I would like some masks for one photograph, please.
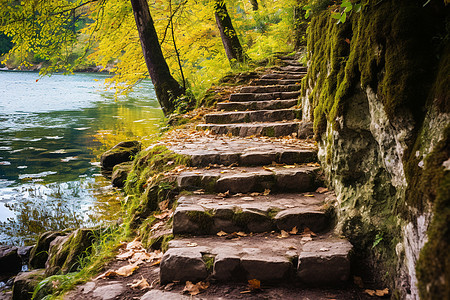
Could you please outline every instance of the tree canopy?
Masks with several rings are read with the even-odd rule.
[[[32,62],[42,62],[41,74],[63,71],[71,72],[80,66],[93,65],[102,65],[116,75],[106,83],[120,92],[126,91],[141,79],[147,78],[149,74],[145,64],[130,0],[0,0],[0,32],[11,38],[13,47],[2,61],[7,64],[14,64],[26,67]],[[246,54],[252,60],[262,59],[275,52],[292,50],[294,41],[293,24],[295,0],[282,1],[268,0],[258,2],[245,0],[149,0],[148,2],[164,57],[174,78],[183,85],[184,77],[187,88],[196,93],[208,87],[215,80],[231,70],[216,23],[214,7],[218,2],[226,4],[238,37]]]

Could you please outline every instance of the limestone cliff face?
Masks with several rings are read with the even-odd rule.
[[[308,74],[302,83],[304,120],[314,122],[314,130],[319,146],[319,156],[329,183],[336,191],[338,198],[338,229],[351,240],[362,259],[370,261],[380,279],[389,283],[399,297],[405,299],[447,299],[449,292],[449,275],[450,261],[448,257],[449,241],[444,232],[449,232],[450,206],[450,163],[449,159],[450,103],[448,93],[450,66],[448,39],[448,7],[438,1],[425,7],[421,1],[391,1],[367,4],[360,13],[353,13],[345,24],[337,24],[328,11],[317,12],[311,21],[308,31]]]

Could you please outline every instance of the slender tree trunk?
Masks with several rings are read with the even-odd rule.
[[[259,7],[258,2],[257,0],[250,0],[250,2],[252,6],[253,11],[257,11]]]
[[[226,6],[224,0],[215,0],[214,9],[216,22],[219,30],[226,54],[232,66],[235,65],[236,62],[241,63],[249,59],[245,52],[244,52],[232,23],[231,19],[227,11]]]
[[[309,21],[305,20],[304,15],[303,6],[307,4],[307,1],[303,0],[299,0],[295,1],[297,2],[295,6],[294,7],[294,34],[295,32],[294,40],[294,44],[295,50],[298,50],[303,47],[306,46],[306,31],[308,26],[308,22]]]
[[[131,0],[132,7],[134,14],[137,27],[145,61],[153,84],[156,92],[156,95],[165,115],[170,114],[174,109],[174,100],[185,93],[184,89],[180,85],[172,76],[169,69],[162,52],[152,18],[150,12],[147,0]]]

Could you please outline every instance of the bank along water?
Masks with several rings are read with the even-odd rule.
[[[0,72],[0,244],[10,244],[21,245],[32,244],[39,233],[73,227],[90,226],[104,222],[114,221],[119,218],[120,196],[100,174],[99,157],[102,152],[123,140],[134,139],[149,143],[158,134],[163,116],[150,81],[142,81],[131,94],[115,99],[113,91],[106,91],[102,82],[109,75],[84,73],[71,75],[56,75],[41,78],[38,73],[28,72]]]

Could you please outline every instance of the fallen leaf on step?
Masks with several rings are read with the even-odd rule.
[[[127,265],[122,267],[115,271],[117,275],[125,277],[127,277],[133,274],[139,267],[139,266],[135,264],[130,264],[132,265]]]
[[[159,265],[161,263],[161,259],[158,260],[154,262],[149,266],[152,266]]]
[[[130,258],[136,253],[132,250],[129,250],[129,251],[122,253],[116,256],[117,259],[121,260],[125,260]]]
[[[322,187],[318,187],[320,188],[317,188],[316,192],[322,194],[329,191],[327,190],[329,189]]]
[[[169,210],[167,210],[159,214],[153,216],[157,219],[162,220],[168,218],[170,218],[172,216],[173,212]]]
[[[224,193],[219,193],[216,195],[223,198],[227,198],[230,197],[230,192],[228,191]]]
[[[198,245],[199,244],[195,243],[191,242],[193,243],[189,243],[188,242],[187,247],[197,247]]]
[[[127,244],[126,249],[130,250],[131,249],[138,249],[142,248],[142,243],[137,239],[136,239],[131,242]]]
[[[242,232],[238,232],[235,234],[242,237],[246,237],[248,235],[246,233]]]
[[[297,167],[294,165],[287,165],[283,166],[283,167],[288,169]]]
[[[183,288],[183,293],[187,292],[188,293],[193,296],[196,295],[205,290],[209,287],[209,282],[203,282],[201,281],[196,284],[191,283],[193,282],[187,281],[186,280],[186,284],[184,290]]]
[[[389,290],[390,289],[386,288],[382,290],[376,290],[375,293],[376,296],[382,297],[389,294]]]
[[[217,233],[217,236],[224,236],[228,235],[226,232],[222,231],[221,231]]]
[[[250,196],[255,197],[262,195],[260,194],[262,193],[254,192],[250,194]]]
[[[287,249],[292,250],[296,250],[297,248],[293,246],[291,246]]]
[[[289,233],[293,235],[296,235],[298,232],[298,230],[296,226],[294,227],[293,227],[291,231]]]
[[[262,168],[267,171],[269,171],[273,172],[275,169],[276,168],[272,167],[263,166]]]
[[[303,242],[313,241],[311,240],[313,239],[309,236],[310,237],[304,237],[300,240]]]
[[[200,195],[205,193],[205,190],[204,189],[200,189],[193,192],[193,193],[197,195]]]
[[[316,237],[317,235],[307,227],[305,227],[301,235],[303,236]]]
[[[281,235],[277,236],[279,238],[285,238],[289,237],[289,233],[283,230],[281,230]]]
[[[143,277],[139,280],[135,279],[133,282],[133,283],[126,284],[132,288],[138,288],[142,290],[144,289],[151,288],[150,284],[148,283],[146,279],[142,276]]]
[[[264,196],[266,196],[270,194],[271,190],[269,189],[265,189],[263,193]]]
[[[315,197],[315,195],[311,194],[304,194],[305,197]]]
[[[262,289],[261,288],[260,281],[256,279],[250,279],[252,280],[248,280],[248,286],[250,290],[250,291],[254,291]]]
[[[375,290],[366,289],[365,291],[364,289],[364,293],[365,293],[371,296],[375,296]]]

